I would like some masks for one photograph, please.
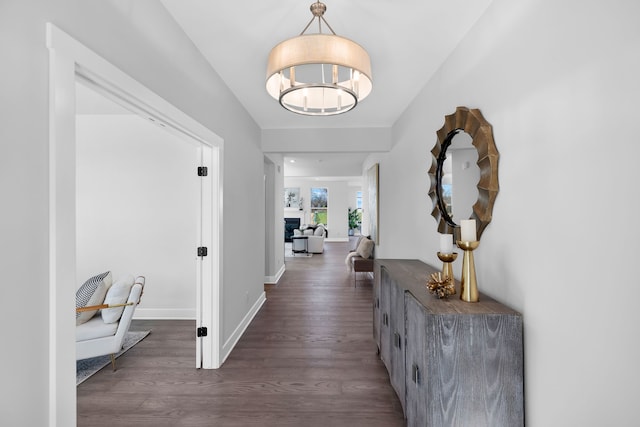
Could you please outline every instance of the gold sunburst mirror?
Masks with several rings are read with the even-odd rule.
[[[445,116],[444,126],[437,131],[437,141],[432,150],[432,163],[429,173],[431,183],[429,193],[434,206],[432,214],[438,223],[439,233],[453,234],[456,241],[460,236],[460,219],[476,219],[477,237],[479,241],[484,230],[491,220],[493,207],[499,189],[498,178],[498,166],[499,154],[495,145],[492,128],[478,109],[470,109],[466,107],[457,107],[455,113]]]

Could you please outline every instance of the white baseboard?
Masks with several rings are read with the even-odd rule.
[[[196,320],[196,313],[195,308],[189,309],[174,309],[166,308],[160,309],[146,308],[136,308],[133,319],[160,319],[183,320]]]
[[[244,332],[260,309],[266,300],[266,293],[262,292],[260,296],[251,308],[231,335],[223,345],[221,351],[220,365],[222,365],[233,349]]]
[[[277,284],[277,283],[284,273],[286,269],[284,263],[281,268],[275,276],[265,276],[264,283],[267,284]]]
[[[325,242],[349,242],[349,238],[347,237],[336,237],[332,238],[325,238]]]

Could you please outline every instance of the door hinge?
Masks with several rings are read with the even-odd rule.
[[[207,256],[208,252],[207,247],[198,247],[197,250],[197,256],[202,257],[203,257]]]
[[[201,166],[197,168],[198,176],[207,176],[208,174],[208,168],[205,166]]]
[[[197,330],[197,337],[206,337],[207,335],[207,327],[198,327]]]

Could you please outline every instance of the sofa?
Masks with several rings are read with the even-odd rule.
[[[90,281],[99,281],[98,285],[91,288],[91,297],[88,305],[83,304],[78,307],[78,292],[76,296],[76,360],[80,360],[105,355],[110,355],[113,370],[115,371],[115,354],[122,349],[126,333],[129,329],[135,309],[140,302],[145,282],[145,276],[139,276],[135,278],[130,274],[112,283],[110,274],[103,276],[95,276],[87,281],[83,287]]]
[[[375,243],[367,236],[360,236],[355,242],[346,258],[345,262],[349,268],[353,272],[354,280],[354,287],[357,287],[357,272],[374,272],[374,255]]]
[[[294,237],[307,236],[307,252],[310,253],[319,254],[323,253],[324,249],[324,241],[327,235],[327,229],[323,224],[311,225],[304,224],[298,229],[293,230],[294,232]]]

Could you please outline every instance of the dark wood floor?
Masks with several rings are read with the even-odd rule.
[[[389,381],[387,372],[377,356],[372,336],[372,280],[359,272],[357,289],[344,264],[348,243],[325,243],[325,253],[308,258],[286,258],[286,272],[277,286],[267,286],[267,301],[222,367],[217,370],[198,370],[194,368],[194,321],[133,321],[132,330],[152,329],[151,335],[118,359],[118,372],[104,369],[78,387],[78,426],[298,426],[311,427],[354,426],[391,427],[404,425],[402,410]]]

